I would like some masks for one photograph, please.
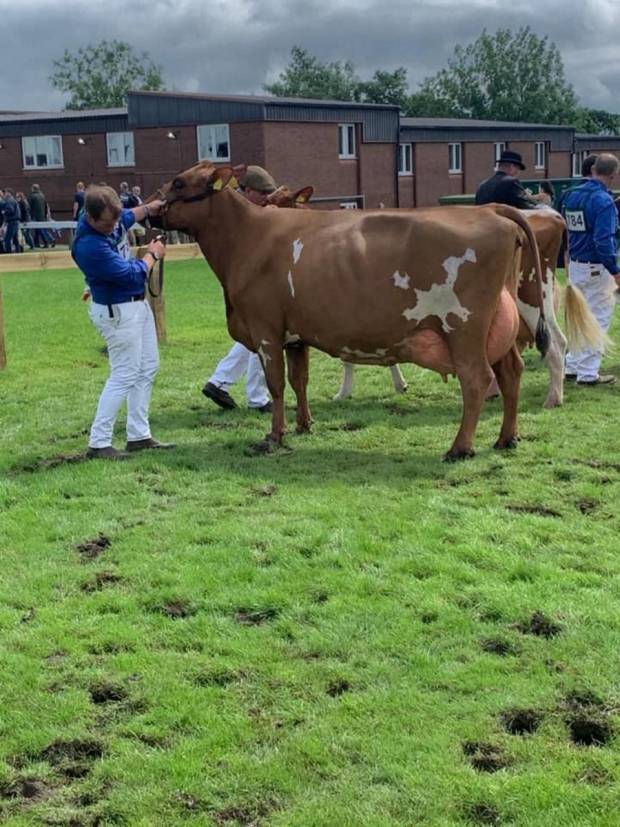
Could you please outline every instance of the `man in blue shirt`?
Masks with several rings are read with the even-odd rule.
[[[616,234],[618,227],[618,215],[610,189],[620,163],[614,155],[603,153],[596,160],[592,169],[592,178],[569,192],[564,202],[563,211],[569,234],[569,263],[568,270],[570,281],[583,292],[593,313],[604,331],[609,330],[615,305],[614,288],[620,284],[620,268],[617,262]],[[583,386],[608,385],[615,383],[615,375],[599,373],[603,352],[589,348],[576,353],[568,352],[566,359],[565,378]]]
[[[90,316],[95,326],[106,341],[110,364],[110,374],[100,398],[91,430],[87,455],[92,458],[125,459],[130,452],[150,448],[167,448],[175,446],[158,442],[151,435],[148,413],[152,387],[159,365],[159,358],[155,325],[150,305],[145,300],[145,285],[154,263],[165,256],[165,246],[159,241],[151,241],[142,260],[131,258],[126,231],[135,223],[160,212],[166,202],[158,200],[123,211],[119,196],[112,188],[105,186],[90,186],[85,194],[85,213],[78,223],[72,254],[85,277],[92,297]],[[126,453],[112,446],[113,428],[121,406],[127,400],[127,438]]]

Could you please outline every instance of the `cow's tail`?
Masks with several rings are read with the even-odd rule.
[[[588,349],[604,352],[610,348],[611,341],[591,311],[584,295],[579,288],[568,282],[565,291],[565,323],[568,348],[573,353]],[[610,301],[614,300],[614,296],[610,296]]]
[[[543,284],[542,270],[538,246],[532,229],[525,218],[518,209],[505,204],[491,204],[497,214],[510,219],[523,229],[531,249],[534,262],[538,296],[539,318],[535,334],[535,344],[542,357],[546,356],[550,343],[550,337],[544,309]]]

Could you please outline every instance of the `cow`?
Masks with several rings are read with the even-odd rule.
[[[567,341],[557,321],[557,312],[559,305],[559,289],[555,277],[555,267],[566,230],[566,225],[560,214],[550,207],[521,211],[533,230],[539,250],[543,272],[543,293],[545,316],[549,331],[549,346],[545,358],[550,380],[548,392],[542,407],[551,408],[563,405],[564,383],[563,379],[564,363]],[[538,304],[538,288],[535,276],[535,266],[530,248],[526,246],[522,251],[521,266],[517,297],[520,320],[518,343],[520,351],[533,344],[540,315]],[[568,283],[566,290],[566,327],[569,340],[576,343],[573,349],[578,350],[584,347],[604,348],[604,334],[590,310],[581,292]],[[342,384],[334,400],[344,400],[352,396],[354,368],[353,362],[345,362]],[[392,381],[397,392],[404,393],[408,387],[400,368],[396,365],[391,367]]]
[[[223,287],[229,334],[260,355],[273,401],[272,427],[263,444],[266,450],[280,445],[286,429],[284,408],[285,352],[289,379],[297,397],[297,432],[309,431],[312,423],[307,396],[309,346],[341,359],[388,365],[411,361],[445,375],[455,373],[460,381],[463,405],[460,428],[444,459],[451,461],[472,456],[475,433],[487,387],[495,373],[504,399],[504,414],[496,449],[516,448],[519,387],[523,363],[516,346],[519,318],[516,305],[517,273],[515,252],[526,238],[533,251],[539,295],[538,347],[544,352],[548,343],[542,296],[542,274],[533,232],[518,211],[503,204],[474,208],[421,209],[415,212],[275,210],[257,208],[228,186],[234,169],[202,161],[169,181],[156,194],[167,202],[159,221],[165,229],[180,229],[194,236]]]

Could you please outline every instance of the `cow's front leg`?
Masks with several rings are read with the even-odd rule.
[[[297,401],[296,420],[296,433],[303,433],[311,431],[312,420],[307,397],[307,390],[309,371],[309,349],[307,345],[294,345],[286,348],[286,355],[289,381],[295,393]]]
[[[286,420],[284,408],[284,390],[285,386],[284,363],[284,356],[281,343],[275,335],[262,339],[257,351],[263,366],[268,387],[272,400],[272,424],[271,431],[266,438],[268,446],[281,445],[283,436],[286,431]]]
[[[517,422],[520,382],[524,364],[517,348],[514,344],[510,351],[497,363],[493,367],[504,400],[504,415],[499,438],[494,447],[498,449],[516,448],[518,440],[518,426]]]
[[[451,351],[455,368],[461,387],[463,403],[463,410],[461,424],[453,445],[444,457],[445,461],[451,462],[472,457],[474,456],[473,441],[483,404],[485,394],[493,377],[493,373],[487,361],[485,354],[482,350],[477,358],[472,358],[465,363],[455,352],[456,348]]]
[[[354,364],[347,362],[342,362],[344,371],[342,384],[338,392],[334,397],[334,401],[342,401],[349,398],[352,394],[353,386],[354,368]]]

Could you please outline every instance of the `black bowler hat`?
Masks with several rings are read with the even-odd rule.
[[[522,156],[518,153],[510,150],[503,150],[497,162],[498,164],[505,163],[510,163],[518,166],[521,170],[525,170],[526,167],[522,160]]]

